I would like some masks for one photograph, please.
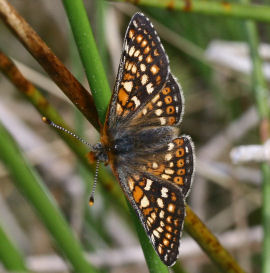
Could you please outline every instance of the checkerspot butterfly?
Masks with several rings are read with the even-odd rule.
[[[172,266],[175,262],[179,252],[180,241],[185,215],[185,200],[190,190],[194,171],[194,148],[191,138],[186,135],[179,136],[179,126],[182,119],[184,108],[184,100],[181,88],[174,76],[170,73],[169,61],[157,33],[149,19],[141,13],[136,13],[132,18],[127,28],[116,82],[107,113],[105,123],[101,133],[101,142],[92,147],[92,154],[97,160],[97,166],[100,161],[110,164],[127,198],[136,212],[155,250],[165,265]],[[67,130],[47,119],[42,119],[51,125],[72,135],[88,145],[90,145]],[[93,195],[90,196],[90,205],[93,200]],[[98,176],[96,171],[95,181]]]
[[[149,19],[141,13],[136,13],[132,18],[126,31],[121,59],[115,86],[107,113],[105,124],[102,131],[101,142],[95,146],[96,157],[110,164],[124,192],[137,214],[154,248],[162,261],[168,266],[173,266],[178,256],[181,234],[185,215],[185,199],[191,187],[194,167],[194,148],[190,137],[186,135],[179,136],[179,125],[183,116],[184,100],[181,88],[170,71],[168,58],[165,52],[158,35]]]

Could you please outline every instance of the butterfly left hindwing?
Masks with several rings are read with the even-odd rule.
[[[180,189],[168,182],[162,180],[155,176],[144,173],[129,173],[130,170],[119,168],[118,173],[121,185],[126,189],[125,191],[129,200],[136,211],[157,253],[162,261],[168,266],[172,266],[175,262],[179,252],[180,240],[183,223],[185,215],[185,211],[184,198]]]

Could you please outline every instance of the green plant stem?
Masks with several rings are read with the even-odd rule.
[[[144,230],[136,214],[132,213],[131,215],[133,220],[134,221],[137,233],[140,240],[143,251],[148,267],[150,273],[168,273],[168,267],[162,263],[152,246],[147,236],[146,235]],[[134,211],[131,205],[128,201],[128,204],[130,211]]]
[[[250,20],[245,21],[245,26],[253,65],[252,76],[252,82],[254,95],[256,102],[257,110],[259,114],[260,118],[260,135],[262,143],[269,139],[270,135],[270,112],[268,104],[268,98],[269,94],[264,76],[262,67],[262,63],[258,52],[259,44],[257,29],[255,23]],[[263,185],[262,188],[262,200],[263,198],[262,207],[263,230],[264,234],[263,238],[262,259],[262,273],[270,273],[270,197],[270,167],[268,163],[263,163],[261,167],[263,179],[262,180]],[[248,0],[239,0],[245,4],[249,2]]]
[[[0,122],[0,157],[9,170],[18,188],[33,206],[36,210],[41,219],[48,229],[62,251],[72,265],[76,272],[97,272],[87,261],[84,256],[82,248],[77,241],[50,194],[41,182],[39,176],[33,170],[25,159],[16,143],[8,132]]]
[[[106,76],[97,48],[84,6],[82,0],[76,0],[72,1],[68,0],[63,0],[63,2],[70,24],[79,53],[86,72],[86,74],[92,93],[100,120],[103,123],[105,119],[106,111],[108,105],[110,100],[111,94],[109,85]]]
[[[28,272],[28,271],[24,262],[24,260],[21,254],[8,237],[0,225],[0,260],[8,271],[19,272]]]
[[[241,19],[251,19],[264,22],[270,22],[270,7],[266,5],[246,4],[238,4],[225,1],[221,1],[185,0],[161,0],[163,1],[157,0],[112,0],[118,2],[128,2],[134,4],[143,6],[158,7],[164,9],[195,13],[208,15],[229,17]]]

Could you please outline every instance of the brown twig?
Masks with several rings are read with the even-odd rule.
[[[186,211],[187,215],[185,221],[185,228],[188,232],[190,236],[192,236],[195,240],[207,254],[218,267],[222,272],[231,273],[233,272],[242,273],[244,272],[239,266],[229,253],[225,250],[216,237],[212,234],[198,217],[191,209],[190,207],[186,206]]]
[[[12,30],[15,35],[23,44],[26,48],[39,63],[58,86],[83,114],[96,129],[99,129],[98,115],[92,97],[89,93],[76,79],[66,68],[58,58],[53,53],[40,37],[6,0],[0,0],[0,16],[6,25]]]

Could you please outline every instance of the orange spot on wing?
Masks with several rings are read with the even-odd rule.
[[[177,162],[177,167],[179,167],[179,168],[184,166],[184,159],[179,159]]]
[[[173,114],[175,111],[175,107],[173,106],[168,106],[166,109],[166,113],[169,114]]]
[[[184,143],[183,139],[182,138],[178,138],[172,141],[178,146],[182,146]]]
[[[128,95],[122,87],[119,91],[118,96],[119,101],[121,102],[122,106],[126,105],[127,101],[129,96]]]
[[[174,182],[179,185],[183,185],[183,179],[184,178],[180,177],[176,176],[178,177],[174,177]]]
[[[135,202],[138,203],[139,203],[141,198],[142,198],[143,194],[143,193],[142,189],[138,186],[135,186],[133,193],[132,192]]]
[[[165,226],[165,227],[167,231],[172,232],[172,227],[168,225]]]
[[[129,38],[133,38],[134,34],[135,33],[133,29],[130,29],[129,34]]]
[[[177,172],[177,174],[182,176],[185,175],[185,169],[179,169]]]
[[[156,78],[156,83],[159,84],[160,84],[161,80],[161,78],[159,74]]]
[[[174,124],[176,120],[175,117],[169,117],[168,119],[168,123],[169,125],[173,125]]]
[[[146,58],[146,62],[149,63],[151,63],[153,61],[153,57],[152,59],[151,55],[148,55]]]
[[[131,80],[135,78],[135,76],[130,74],[131,73],[128,73],[124,74],[124,76],[123,80],[125,81],[130,80]]]
[[[165,103],[168,104],[172,103],[172,97],[170,96],[166,96],[164,99]]]
[[[184,155],[184,149],[183,148],[179,148],[176,152],[176,154],[175,152],[176,157],[183,157]]]
[[[146,184],[145,181],[140,181],[139,184],[141,187],[145,187]]]
[[[149,215],[152,211],[154,209],[150,208],[145,208],[147,209],[143,209],[143,213],[145,216]]]
[[[146,47],[145,48],[143,52],[145,54],[149,53],[150,49],[150,47],[148,46]]]
[[[176,196],[174,192],[172,192],[171,195],[171,199],[172,201],[176,201],[177,200]]]
[[[136,38],[138,44],[139,43],[142,41],[143,37],[140,33]]]
[[[162,93],[165,95],[169,94],[171,91],[172,90],[168,87],[166,87],[162,89]]]
[[[148,171],[153,174],[158,175],[162,174],[163,173],[165,169],[165,165],[164,164],[160,164],[162,165],[159,165],[159,167],[155,169],[149,168]]]

